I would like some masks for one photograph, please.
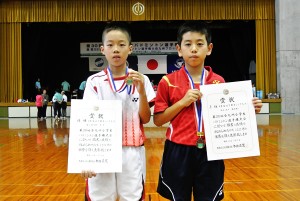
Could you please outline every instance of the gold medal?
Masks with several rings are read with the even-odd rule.
[[[205,146],[204,136],[204,132],[202,132],[198,131],[197,134],[197,135],[199,138],[196,143],[196,147],[200,149],[203,149]]]
[[[125,79],[126,84],[128,85],[132,85],[133,83],[133,79],[128,77]]]
[[[197,132],[197,136],[199,137],[203,137],[204,136],[204,132]]]
[[[196,146],[197,148],[202,149],[206,146],[205,145],[204,140],[200,137],[197,141]]]

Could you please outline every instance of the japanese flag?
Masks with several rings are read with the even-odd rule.
[[[93,56],[89,57],[89,71],[101,71],[108,66],[108,63],[105,57],[106,56]]]
[[[167,55],[138,55],[138,70],[140,73],[147,74],[167,74]]]

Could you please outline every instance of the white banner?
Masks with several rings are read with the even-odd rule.
[[[158,42],[132,42],[133,47],[133,51],[132,54],[143,54],[141,55],[150,54],[177,54],[177,51],[176,46],[177,42],[175,41],[160,41]]]
[[[173,54],[177,54],[176,46],[177,42],[175,41],[162,41],[154,42],[156,41],[153,41],[149,42],[132,42],[133,48],[133,49],[132,55],[151,55]],[[100,49],[101,43],[97,42],[90,42],[86,43],[80,43],[80,52],[81,56],[94,56],[101,55],[101,53]]]
[[[108,66],[108,63],[105,57],[106,56],[90,56],[89,59],[89,71],[101,71]]]
[[[82,56],[99,55],[101,54],[100,48],[101,44],[102,43],[96,42],[91,42],[87,43],[80,43],[80,53]]]
[[[77,99],[72,99],[72,101],[69,136],[68,167],[67,173],[80,173],[84,170],[90,170],[96,173],[122,172],[122,100],[101,100],[89,101]]]
[[[138,55],[138,70],[140,73],[147,74],[167,74],[167,55]]]

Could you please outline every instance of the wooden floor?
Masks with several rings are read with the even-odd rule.
[[[9,119],[0,119],[0,201],[7,201],[84,201],[84,180],[77,174],[67,174],[68,139],[69,123],[68,119],[56,125],[52,118],[38,123],[36,119],[11,118]],[[279,201],[292,201],[300,200],[300,115],[267,115],[259,114],[257,117],[261,155],[257,157],[252,157],[226,160],[225,183],[224,187],[225,193],[225,201],[258,201],[262,200]],[[165,127],[158,128],[151,125],[145,128],[148,138],[145,144],[147,153],[147,170],[146,187],[147,201],[161,201],[166,200],[156,194],[156,189],[161,156],[163,150]]]

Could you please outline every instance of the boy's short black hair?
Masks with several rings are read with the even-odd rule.
[[[184,23],[179,27],[177,34],[177,39],[178,45],[181,45],[182,39],[182,37],[185,33],[190,32],[197,32],[205,35],[208,44],[212,43],[211,42],[211,32],[207,25],[202,21],[188,21]]]
[[[107,33],[114,30],[118,30],[122,32],[126,35],[127,35],[128,40],[130,45],[131,43],[131,33],[129,29],[129,28],[125,22],[109,22],[105,27],[102,33],[102,42],[104,42],[104,38]]]

